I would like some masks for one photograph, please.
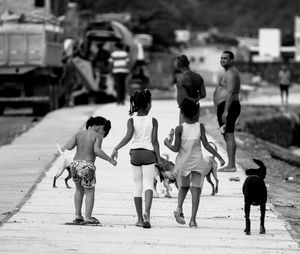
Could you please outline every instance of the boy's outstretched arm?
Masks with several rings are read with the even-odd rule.
[[[134,129],[133,124],[133,120],[131,117],[127,122],[127,130],[126,134],[120,142],[114,149],[112,154],[111,157],[113,159],[118,157],[118,150],[127,144],[131,139],[133,135]]]
[[[168,138],[167,137],[164,141],[165,146],[167,146],[170,150],[174,152],[178,152],[180,148],[181,144],[182,125],[180,125],[175,128],[175,140],[173,146],[172,144]]]
[[[117,162],[108,155],[101,149],[102,145],[102,138],[98,137],[97,136],[94,146],[94,152],[96,156],[111,163],[112,165],[116,166]]]
[[[205,132],[205,128],[203,124],[200,124],[201,135],[201,139],[202,143],[206,150],[212,154],[217,157],[220,162],[220,163],[222,167],[225,163],[225,162],[218,152],[211,146],[207,140],[206,134]]]

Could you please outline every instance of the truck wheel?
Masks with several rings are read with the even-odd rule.
[[[33,107],[33,115],[38,116],[43,116],[49,112],[50,110],[50,105],[48,104],[34,104]]]

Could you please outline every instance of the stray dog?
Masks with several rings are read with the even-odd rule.
[[[154,197],[159,197],[159,196],[156,189],[156,187],[159,182],[161,191],[163,194],[165,191],[165,197],[170,198],[172,198],[170,192],[172,189],[170,185],[170,184],[174,183],[177,189],[178,187],[176,178],[177,176],[174,165],[175,166],[173,162],[169,161],[169,156],[165,154],[166,159],[161,157],[162,165],[155,164],[155,169],[154,190]],[[163,188],[164,186],[165,190],[164,192]]]
[[[250,235],[250,209],[251,205],[258,206],[259,204],[261,213],[260,222],[260,234],[265,234],[266,230],[264,224],[266,207],[267,197],[267,189],[265,184],[264,179],[266,175],[266,167],[263,162],[257,159],[252,160],[260,167],[257,169],[246,169],[246,173],[247,177],[245,180],[242,188],[244,196],[244,206],[246,223],[246,227],[244,231],[246,235]]]
[[[65,183],[67,188],[71,188],[68,184],[68,180],[71,179],[71,171],[70,167],[71,159],[66,156],[56,141],[57,150],[59,151],[59,154],[63,156],[63,162],[59,167],[57,173],[54,177],[53,184],[53,188],[57,188],[56,184],[56,180],[62,175],[65,170],[69,171],[68,172],[68,176],[65,179]]]
[[[217,163],[215,159],[215,156],[208,156],[204,157],[204,159],[205,163],[206,161],[207,166],[204,171],[204,175],[206,178],[206,179],[210,184],[212,188],[212,192],[211,195],[216,195],[214,194],[218,193],[218,187],[219,181],[217,175]],[[211,174],[212,174],[215,180],[216,184],[216,186],[215,187],[211,179]],[[215,151],[217,151],[217,147],[213,142],[209,142],[214,148]]]

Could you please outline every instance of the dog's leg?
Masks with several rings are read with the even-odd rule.
[[[260,210],[261,214],[260,221],[260,234],[265,234],[266,232],[264,224],[265,217],[266,205],[265,203],[264,203],[260,205]]]
[[[211,172],[209,172],[206,176],[206,180],[209,182],[212,188],[212,192],[211,195],[215,195],[215,188],[210,176],[211,174]]]
[[[57,180],[56,176],[54,176],[53,183],[53,188],[57,188],[56,183],[56,178]]]
[[[217,175],[217,167],[213,167],[212,172],[212,174],[215,180],[216,184],[215,190],[215,194],[219,193],[218,192],[218,188],[219,182]]]
[[[156,188],[157,184],[157,181],[158,180],[154,179],[153,194],[153,198],[159,198],[159,195]]]
[[[68,180],[72,178],[71,171],[70,167],[65,168],[67,169],[68,173],[68,175],[65,179],[65,183],[67,188],[71,188],[68,184]]]
[[[169,198],[173,198],[172,197],[170,194],[170,192],[171,188],[168,182],[166,181],[168,180],[164,180],[163,183],[164,186],[166,191],[165,192],[165,197]]]
[[[244,209],[245,213],[246,227],[244,231],[247,234],[245,235],[250,235],[251,228],[250,215],[250,210],[251,204],[246,202],[245,201]]]

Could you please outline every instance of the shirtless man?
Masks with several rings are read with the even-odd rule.
[[[206,97],[206,92],[203,79],[200,75],[190,70],[189,65],[190,63],[186,55],[181,55],[176,58],[176,66],[180,72],[180,73],[177,79],[177,85],[176,83],[177,91],[177,99],[178,107],[180,107],[182,102],[186,98],[190,99],[197,103],[199,102],[199,100]],[[180,123],[182,122],[180,118]]]
[[[224,172],[235,172],[236,170],[235,158],[236,150],[236,144],[234,134],[235,124],[241,110],[241,106],[239,101],[240,83],[240,78],[238,70],[234,66],[234,54],[230,51],[223,51],[220,62],[221,65],[225,70],[224,74],[220,77],[219,83],[217,86],[213,96],[214,103],[217,108],[217,114],[219,126],[221,127],[221,133],[223,134],[226,144],[228,159],[228,164],[224,167],[219,169],[219,171]]]

